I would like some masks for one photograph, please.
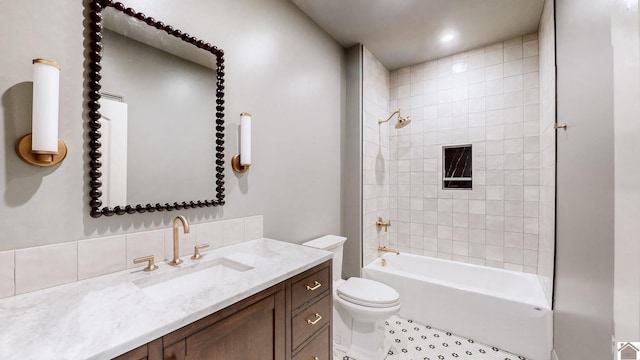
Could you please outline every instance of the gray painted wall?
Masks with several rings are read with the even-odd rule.
[[[362,265],[362,218],[363,196],[362,192],[363,142],[362,136],[363,102],[363,46],[359,44],[351,47],[346,51],[346,102],[347,106],[345,130],[343,135],[344,143],[344,158],[342,170],[343,174],[343,233],[347,238],[344,248],[343,265],[343,277],[348,278],[354,276],[360,276]]]
[[[611,49],[610,0],[592,0],[587,7],[582,0],[556,0],[557,72],[557,122],[569,124],[568,131],[557,131],[557,225],[554,306],[554,346],[560,359],[610,359],[613,318],[614,181],[613,112],[613,62]]]
[[[285,0],[150,1],[134,0],[125,2],[137,10],[218,46],[225,51],[226,71],[226,162],[238,149],[239,114],[244,111],[253,113],[253,165],[248,173],[236,176],[228,166],[226,173],[227,204],[223,207],[94,219],[89,216],[87,189],[87,150],[84,87],[84,8],[81,1],[33,1],[3,2],[0,44],[2,50],[0,84],[0,194],[0,251],[170,226],[171,219],[181,212],[193,223],[263,214],[265,236],[292,242],[300,242],[329,233],[339,233],[341,229],[341,134],[344,116],[344,50],[290,2]],[[15,140],[30,131],[32,72],[31,60],[37,57],[51,58],[62,65],[60,92],[60,136],[69,148],[67,159],[54,169],[41,169],[22,162],[14,152]]]

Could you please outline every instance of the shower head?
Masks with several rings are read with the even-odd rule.
[[[399,116],[397,121],[395,124],[395,128],[398,129],[399,129],[406,126],[407,125],[411,122],[411,120],[409,116],[403,117]]]
[[[395,129],[399,129],[409,124],[411,121],[409,116],[403,117],[401,116],[400,109],[399,109],[395,111],[385,120],[378,120],[378,124],[380,125],[380,124],[388,122],[394,115],[398,115],[398,118],[395,124]]]

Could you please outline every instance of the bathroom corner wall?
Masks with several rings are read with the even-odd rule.
[[[331,233],[341,232],[341,181],[342,131],[344,120],[344,49],[288,0],[149,1],[126,0],[128,6],[220,47],[225,53],[225,161],[226,206],[221,207],[146,214],[93,218],[89,216],[86,127],[84,74],[85,70],[85,1],[58,1],[35,0],[3,3],[0,43],[4,55],[0,59],[0,66],[3,70],[0,80],[0,190],[0,252],[166,228],[178,213],[186,216],[192,224],[264,214],[264,235],[289,242],[300,242]],[[14,152],[15,140],[30,131],[32,66],[31,60],[38,57],[49,58],[61,63],[60,100],[60,136],[70,148],[66,160],[54,168],[38,168],[22,162]],[[244,111],[253,113],[253,165],[250,171],[241,175],[235,174],[228,165],[233,154],[238,151],[239,114]],[[212,161],[212,157],[201,158],[196,154],[187,161],[194,167],[204,161]]]
[[[390,72],[390,109],[401,108],[404,115],[411,115],[412,123],[401,129],[390,129],[391,164],[390,193],[391,217],[396,226],[391,228],[391,245],[407,252],[536,274],[538,265],[539,199],[539,87],[537,33]],[[442,190],[442,146],[472,144],[473,162],[473,190]]]
[[[385,120],[390,115],[389,102],[389,71],[372,54],[369,50],[363,47],[363,204],[363,252],[364,264],[368,264],[377,257],[377,246],[389,246],[389,232],[378,231],[375,226],[377,217],[382,217],[385,221],[390,218],[389,189],[390,180],[389,175],[389,132],[395,122],[395,118],[386,123],[378,124],[379,119]],[[394,223],[389,229],[394,229]]]
[[[540,52],[539,56],[540,76],[540,125],[539,129],[540,175],[539,228],[538,261],[537,272],[549,304],[552,304],[555,240],[555,194],[556,172],[556,131],[553,126],[556,121],[556,84],[554,10],[553,0],[547,0],[544,6],[539,28],[539,46]]]

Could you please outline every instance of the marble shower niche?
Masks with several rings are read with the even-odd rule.
[[[472,189],[472,145],[463,145],[461,146],[453,146],[443,147],[443,189]]]

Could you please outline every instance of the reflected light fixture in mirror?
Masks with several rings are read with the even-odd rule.
[[[251,114],[244,111],[241,115],[240,138],[240,153],[234,155],[232,159],[232,167],[235,172],[242,173],[248,171],[252,161],[251,156]]]
[[[54,61],[39,58],[33,60],[34,69],[33,88],[32,127],[32,133],[23,136],[16,144],[16,152],[22,160],[32,165],[47,167],[58,164],[66,157],[67,151],[65,143],[58,138],[59,87],[59,78],[60,66]]]

